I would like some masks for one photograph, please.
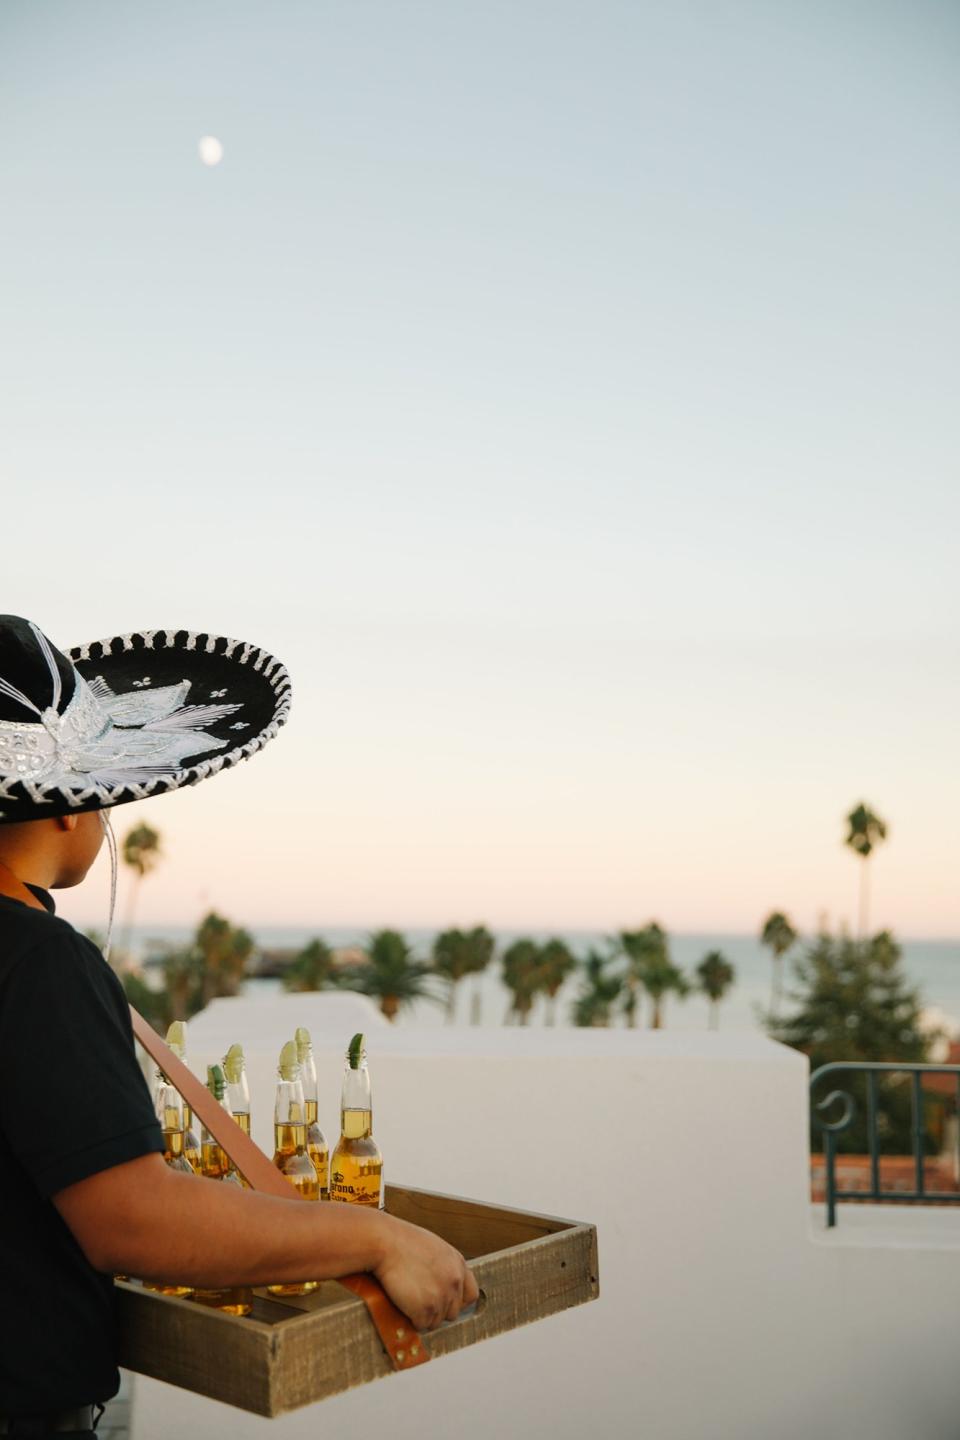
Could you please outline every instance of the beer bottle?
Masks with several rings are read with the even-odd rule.
[[[184,1154],[194,1173],[201,1174],[202,1166],[201,1148],[193,1128],[193,1119],[191,1109],[187,1103],[183,1101],[184,1125]],[[181,1061],[187,1065],[186,1040],[186,1022],[174,1020],[168,1028],[166,1042]]]
[[[332,1158],[330,1192],[332,1200],[378,1207],[382,1206],[382,1156],[372,1134],[372,1107],[370,1079],[366,1060],[363,1034],[357,1034],[353,1038],[347,1051],[341,1096],[341,1135]]]
[[[164,1160],[172,1169],[189,1174],[195,1173],[184,1153],[184,1104],[179,1093],[163,1073],[158,1069],[154,1094],[155,1113],[161,1126],[164,1146]],[[144,1288],[168,1295],[184,1297],[191,1295],[193,1287],[184,1285],[144,1282]]]
[[[198,1303],[235,1315],[248,1315],[252,1308],[252,1290],[249,1286],[195,1288],[192,1298]],[[239,1176],[232,1161],[209,1130],[203,1125],[201,1133],[202,1172],[205,1177],[227,1183],[240,1184]],[[206,1087],[229,1115],[230,1110],[226,1078],[221,1065],[208,1066]]]
[[[295,1033],[295,1040],[300,1064],[305,1103],[307,1151],[315,1167],[320,1187],[320,1199],[328,1199],[329,1151],[327,1143],[318,1123],[318,1083],[317,1070],[309,1031],[299,1026]]]
[[[280,1051],[275,1106],[275,1146],[274,1163],[304,1198],[313,1201],[319,1201],[320,1187],[316,1170],[306,1148],[306,1112],[296,1041],[288,1041]],[[275,1283],[267,1287],[270,1293],[279,1296],[308,1294],[319,1288],[316,1281]]]

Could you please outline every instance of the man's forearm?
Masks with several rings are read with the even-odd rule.
[[[101,1270],[208,1287],[332,1278],[357,1271],[373,1270],[382,1262],[389,1226],[397,1224],[381,1213],[350,1205],[285,1200],[176,1172],[165,1166],[159,1156],[150,1156],[94,1177],[58,1195],[55,1202],[94,1265]]]

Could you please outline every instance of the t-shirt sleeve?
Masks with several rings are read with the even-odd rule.
[[[46,937],[20,959],[4,982],[0,1012],[0,1123],[12,1150],[41,1193],[47,1197],[89,1176],[149,1153],[163,1152],[162,1133],[154,1115],[151,1098],[135,1055],[129,1019],[111,972],[97,973],[104,961],[79,938],[66,929]]]

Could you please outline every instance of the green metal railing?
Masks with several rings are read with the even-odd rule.
[[[925,1132],[924,1099],[942,1101],[950,1097],[923,1091],[923,1078],[927,1075],[946,1075],[954,1077],[953,1099],[960,1114],[960,1065],[908,1064],[865,1062],[834,1062],[818,1068],[810,1077],[811,1112],[813,1123],[824,1133],[825,1193],[828,1228],[836,1225],[836,1203],[843,1200],[878,1201],[897,1203],[935,1202],[939,1204],[960,1203],[960,1193],[928,1189],[925,1182],[924,1153]],[[879,1092],[878,1079],[883,1074],[897,1074],[909,1077],[912,1154],[914,1173],[914,1189],[905,1191],[880,1190]],[[849,1076],[863,1074],[866,1082],[866,1128],[870,1170],[870,1188],[854,1190],[837,1189],[836,1168],[838,1138],[853,1125],[857,1104],[848,1090],[832,1089],[819,1103],[815,1099],[815,1090],[827,1076],[839,1072]],[[838,1118],[829,1122],[822,1114],[839,1102],[842,1108]]]

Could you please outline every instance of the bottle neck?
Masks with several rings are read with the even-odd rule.
[[[365,1138],[372,1133],[372,1103],[370,1079],[366,1063],[362,1061],[358,1069],[352,1069],[348,1064],[344,1072],[341,1100],[341,1129],[344,1137],[350,1139]]]
[[[372,1112],[368,1109],[357,1109],[341,1108],[341,1131],[344,1139],[351,1140],[369,1138],[372,1134]]]
[[[163,1134],[165,1158],[172,1159],[180,1159],[184,1154],[184,1134],[182,1129],[164,1129]]]
[[[250,1108],[249,1087],[244,1073],[237,1082],[227,1082],[227,1096],[232,1114],[236,1117],[242,1114],[249,1114]]]
[[[302,1084],[299,1078],[291,1082],[283,1079],[278,1080],[275,1101],[274,1121],[278,1125],[297,1125],[302,1126],[306,1124],[306,1111]]]
[[[217,1143],[214,1136],[208,1130],[206,1126],[202,1126],[201,1133],[201,1143],[206,1145]],[[232,1110],[230,1105],[228,1096],[226,1094],[219,1103],[226,1114],[232,1116]]]
[[[182,1134],[185,1129],[185,1118],[182,1098],[174,1086],[161,1077],[158,1082],[155,1093],[155,1114],[165,1135],[175,1131]]]
[[[305,1100],[308,1105],[312,1102],[316,1104],[318,1100],[318,1076],[316,1064],[312,1048],[308,1048],[301,1061],[301,1082]]]

